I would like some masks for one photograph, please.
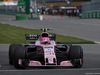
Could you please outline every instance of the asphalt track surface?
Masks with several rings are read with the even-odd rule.
[[[22,27],[34,29],[47,28],[53,29],[52,33],[53,32],[54,32],[58,34],[61,34],[71,36],[77,37],[89,40],[93,40],[92,41],[100,43],[100,19],[86,19],[74,18],[70,17],[70,18],[65,16],[62,18],[59,16],[44,16],[44,20],[42,21],[38,20],[34,20],[20,21],[15,21],[15,16],[10,16],[0,15],[1,19],[0,17],[0,22],[2,23],[9,24],[17,26],[21,26]]]
[[[63,67],[65,68],[61,67],[47,67],[49,68],[41,67],[43,68],[39,67],[29,67],[24,70],[18,70],[16,69],[12,66],[8,64],[8,53],[9,45],[7,44],[1,44],[0,47],[0,75],[23,75],[21,74],[28,75],[48,75],[46,74],[51,75],[100,75],[100,44],[91,44],[93,45],[87,44],[81,44],[82,48],[83,46],[84,52],[84,64],[82,68],[75,68]],[[46,16],[43,21],[35,20],[21,21],[17,21],[13,20],[16,18],[14,16],[10,16],[0,15],[1,19],[0,17],[0,23],[4,23],[27,28],[35,29],[46,28],[50,28],[54,30],[52,32],[58,33],[60,34],[73,36],[83,38],[89,40],[95,41],[99,43],[100,41],[100,27],[99,23],[100,25],[100,21],[99,19],[93,20],[95,19],[87,20],[82,19],[84,20],[77,18],[71,18],[65,17],[61,18],[57,16],[51,17],[53,16]]]
[[[84,52],[84,64],[82,68],[78,68],[62,67],[28,67],[25,69],[20,70],[16,69],[15,68],[14,66],[10,65],[9,66],[8,59],[8,53],[9,45],[7,44],[1,44],[0,47],[0,75],[23,75],[21,74],[26,75],[100,75],[100,44],[91,44],[93,45],[81,44],[82,48],[83,46]]]

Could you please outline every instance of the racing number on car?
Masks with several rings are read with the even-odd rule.
[[[54,55],[54,53],[53,52],[50,52],[46,53],[46,55]]]
[[[50,53],[50,55],[54,55],[54,53]]]

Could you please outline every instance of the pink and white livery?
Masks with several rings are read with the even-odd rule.
[[[81,68],[83,64],[83,48],[82,50],[81,46],[68,44],[56,43],[56,35],[54,34],[48,34],[46,31],[50,29],[40,29],[43,31],[40,35],[38,34],[25,34],[26,45],[25,43],[25,45],[15,44],[11,44],[9,48],[9,62],[10,64],[15,66],[15,68],[19,69],[23,69],[27,67],[28,66],[71,66]],[[38,40],[35,42],[30,42],[30,44],[27,43],[27,40]]]

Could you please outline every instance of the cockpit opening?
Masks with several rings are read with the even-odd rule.
[[[46,33],[43,33],[42,36],[43,37],[47,37],[50,36]]]

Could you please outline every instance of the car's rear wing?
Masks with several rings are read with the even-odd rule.
[[[38,39],[40,35],[38,34],[25,34],[26,41],[27,40],[38,40]]]
[[[38,34],[25,34],[25,40],[27,44],[27,40],[39,40],[37,39],[41,36]],[[55,40],[56,42],[56,34],[49,34],[50,41],[51,40]]]

